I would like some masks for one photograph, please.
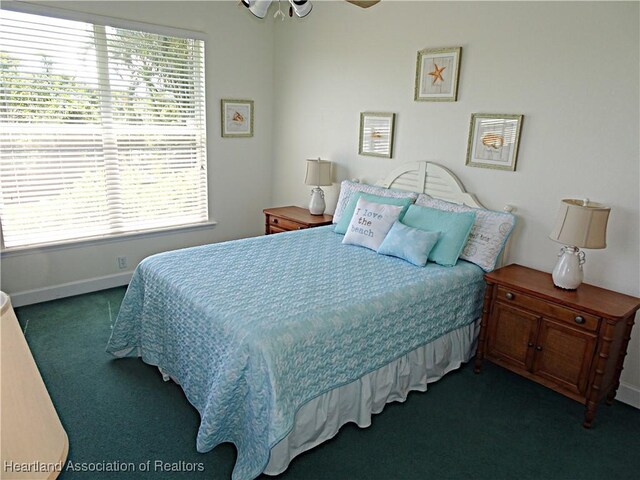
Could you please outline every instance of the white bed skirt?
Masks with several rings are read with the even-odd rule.
[[[297,412],[293,429],[285,438],[272,448],[269,462],[263,473],[269,475],[277,475],[285,471],[294,457],[335,436],[341,427],[347,423],[352,422],[363,428],[371,425],[372,414],[381,413],[386,403],[405,400],[410,391],[426,391],[428,383],[437,381],[450,371],[458,368],[469,360],[475,352],[476,343],[480,322],[476,322],[448,333],[428,344],[419,348],[381,368],[368,374],[353,382],[330,391],[308,402]]]

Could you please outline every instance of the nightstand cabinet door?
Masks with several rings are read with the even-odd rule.
[[[534,348],[540,317],[520,309],[499,302],[495,302],[490,323],[487,342],[487,357],[498,363],[503,364],[523,370],[529,370],[533,364]]]
[[[559,322],[544,318],[540,324],[540,328],[536,344],[536,354],[532,373],[538,377],[545,378],[568,392],[582,396],[586,396],[590,369],[596,346],[596,336],[583,330],[571,328]]]

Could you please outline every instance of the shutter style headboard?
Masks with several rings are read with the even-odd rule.
[[[377,183],[378,186],[427,194],[440,199],[473,207],[484,208],[475,195],[466,192],[462,184],[453,172],[444,167],[434,163],[425,161],[419,161],[404,164],[390,172],[385,178]]]
[[[485,208],[474,194],[466,192],[463,185],[453,172],[442,166],[428,161],[417,161],[403,164],[389,173],[384,179],[375,184],[384,187],[427,194],[440,199],[477,208]],[[498,265],[505,265],[511,241],[510,237],[502,252]],[[505,205],[502,210],[512,213],[516,210],[510,205]]]

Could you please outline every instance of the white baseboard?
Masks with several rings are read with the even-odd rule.
[[[621,382],[616,395],[616,400],[625,403],[634,407],[640,409],[640,388]]]
[[[128,284],[132,276],[132,271],[78,281],[66,283],[48,287],[10,294],[11,302],[14,307],[18,307],[52,300],[107,289]]]

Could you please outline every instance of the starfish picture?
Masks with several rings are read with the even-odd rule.
[[[444,66],[439,68],[437,64],[434,61],[434,71],[428,73],[428,75],[432,76],[433,80],[432,85],[434,85],[438,80],[443,81],[442,73],[445,68]]]

